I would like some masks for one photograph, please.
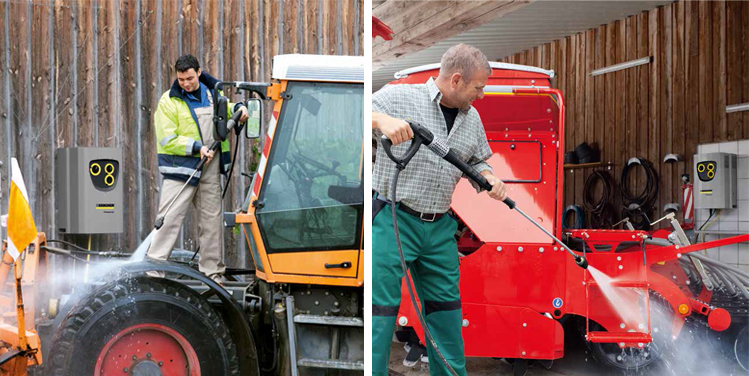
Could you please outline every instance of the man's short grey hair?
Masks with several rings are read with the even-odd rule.
[[[443,55],[441,60],[440,75],[444,74],[448,77],[455,73],[460,73],[465,81],[470,81],[475,73],[483,69],[491,76],[492,69],[486,56],[478,49],[472,46],[464,44],[458,44],[448,49]]]

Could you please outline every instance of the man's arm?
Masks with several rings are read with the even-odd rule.
[[[156,111],[154,115],[154,124],[156,139],[159,144],[164,150],[173,155],[177,155],[190,156],[198,153],[203,146],[201,142],[197,140],[177,134],[178,117],[175,109],[172,103],[170,103],[168,98],[162,98],[159,103]]]

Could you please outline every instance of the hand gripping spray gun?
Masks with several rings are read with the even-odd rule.
[[[407,165],[422,145],[426,146],[436,154],[456,167],[482,188],[488,191],[492,191],[492,185],[479,173],[472,167],[461,160],[450,149],[446,142],[435,138],[431,132],[417,123],[409,122],[414,135],[410,146],[401,157],[394,156],[392,152],[392,142],[383,135],[381,143],[387,156],[395,163],[397,168],[392,181],[389,198],[395,202],[397,181],[400,173]],[[588,263],[584,257],[576,255],[569,247],[521,210],[512,199],[508,197],[502,201],[511,209],[515,210],[569,252],[578,266],[587,269]],[[453,375],[457,376],[456,372],[452,369],[436,345],[420,311],[416,309],[417,315],[427,338],[442,362]],[[407,269],[401,245],[398,228],[395,203],[391,207],[392,211],[394,232],[404,276],[407,276]],[[410,297],[414,308],[418,307],[410,279],[406,278],[406,282]]]

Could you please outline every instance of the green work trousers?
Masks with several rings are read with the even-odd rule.
[[[433,222],[426,222],[410,214],[397,210],[398,225],[404,256],[422,306],[422,312],[436,344],[453,369],[460,375],[466,375],[464,349],[462,335],[462,314],[459,287],[459,260],[456,241],[454,237],[458,222],[447,215]],[[401,283],[403,275],[393,229],[391,206],[387,204],[373,219],[372,235],[373,249],[372,325],[373,376],[387,376],[391,342],[401,299]],[[427,340],[430,375],[451,375]]]

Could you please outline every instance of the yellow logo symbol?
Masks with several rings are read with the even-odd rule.
[[[98,176],[101,172],[101,166],[97,163],[92,163],[90,167],[90,172],[92,176]]]
[[[115,169],[113,164],[109,163],[108,162],[105,166],[104,170],[106,174],[104,180],[104,181],[107,186],[111,186],[113,185],[115,181],[114,176],[113,174]]]

